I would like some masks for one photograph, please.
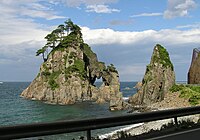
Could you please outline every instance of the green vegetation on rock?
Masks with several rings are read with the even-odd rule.
[[[172,92],[180,92],[180,97],[188,99],[188,101],[189,101],[191,105],[195,105],[200,103],[200,86],[194,85],[185,85],[181,84],[179,85],[175,84],[175,86],[174,84],[170,90]]]
[[[54,72],[49,75],[49,78],[48,83],[50,86],[52,90],[54,90],[59,87],[59,86],[58,82],[57,84],[55,80],[61,73],[61,71],[56,71],[58,72]]]
[[[61,42],[61,44],[63,47],[67,47],[72,45],[75,44],[79,43],[83,43],[83,42],[82,38],[78,38],[76,34],[71,33],[67,36],[65,36]]]
[[[70,66],[65,70],[65,75],[67,79],[73,72],[77,72],[82,79],[85,79],[86,77],[85,63],[81,60],[80,59],[76,59],[74,62],[74,64]]]
[[[106,67],[104,62],[98,62],[98,67],[100,70],[101,71],[102,71],[106,70]]]
[[[111,64],[107,66],[108,71],[114,72],[118,73],[114,65],[112,64]]]
[[[44,72],[43,70],[41,74],[44,76],[48,76],[52,73],[50,73],[48,67],[47,69],[46,63],[42,63],[44,64],[42,65],[44,69]]]
[[[162,46],[158,44],[155,46],[158,48],[159,56],[155,55],[153,57],[154,62],[158,62],[162,64],[163,66],[167,68],[168,67],[169,67],[173,70],[174,70],[173,65],[170,60],[169,54],[166,49]]]
[[[57,51],[61,51],[61,52],[65,51],[65,47],[61,46],[63,45],[59,45],[51,51],[48,56],[48,58],[50,54],[53,54]]]
[[[58,85],[54,79],[50,79],[48,82],[48,83],[50,86],[52,90],[54,90],[59,87],[59,83]]]
[[[171,93],[172,92],[177,92],[183,89],[184,87],[184,85],[182,84],[179,85],[175,84],[170,88]]]
[[[55,80],[61,73],[61,71],[59,71],[51,73],[49,72],[48,67],[47,69],[45,62],[43,65],[44,70],[45,69],[41,74],[47,78],[48,83],[52,90],[54,90],[59,87],[59,83],[58,85]]]
[[[87,57],[91,58],[97,56],[95,54],[88,45],[89,44],[85,44],[84,42],[83,47],[84,53],[85,53]]]
[[[42,75],[47,76],[51,75],[52,74],[48,71],[44,71],[43,70]]]
[[[152,67],[149,63],[146,67],[146,72],[149,72],[151,69]]]
[[[69,47],[67,46],[79,43],[83,43],[82,35],[81,30],[81,28],[77,25],[73,23],[69,18],[66,22],[65,20],[65,25],[62,24],[60,25],[45,37],[45,38],[47,41],[47,43],[40,49],[36,52],[36,56],[40,56],[38,55],[42,54],[43,58],[44,61],[48,59],[49,54],[47,54],[47,58],[45,58],[45,52],[47,52],[48,48],[52,48],[52,51],[49,53],[54,53],[55,51],[60,50],[62,51],[64,47]],[[67,33],[67,34],[65,33],[66,31]]]
[[[75,52],[71,52],[69,55],[69,59],[73,59],[76,55],[76,53]]]

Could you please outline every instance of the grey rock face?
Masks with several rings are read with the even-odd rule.
[[[165,95],[175,82],[175,74],[173,68],[173,66],[170,60],[169,55],[165,48],[160,45],[157,44],[154,48],[153,54],[151,58],[151,61],[149,65],[147,65],[145,74],[141,85],[138,91],[134,96],[130,97],[129,102],[136,105],[150,105],[153,103],[163,100]]]
[[[193,51],[191,66],[190,66],[188,74],[188,84],[200,84],[200,48],[195,48]]]
[[[41,66],[38,75],[27,88],[21,94],[22,97],[35,100],[41,100],[49,103],[66,105],[64,104],[73,104],[77,102],[88,101],[95,101],[99,103],[106,102],[110,102],[110,110],[116,110],[122,109],[122,95],[119,89],[120,84],[119,81],[119,76],[117,71],[113,65],[106,67],[104,63],[98,61],[96,54],[92,51],[88,45],[82,42],[76,43],[80,40],[83,40],[77,37],[71,42],[65,45],[65,40],[52,50],[48,56],[47,60]],[[96,79],[102,77],[103,81],[103,85],[99,88],[95,87],[94,83]]]

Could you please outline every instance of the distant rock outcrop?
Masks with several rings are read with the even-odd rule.
[[[188,76],[188,84],[200,84],[200,48],[197,48],[193,49],[192,61],[189,69]]]
[[[103,62],[99,62],[96,55],[87,44],[84,43],[80,32],[75,32],[76,30],[65,36],[61,35],[62,38],[58,45],[54,47],[43,64],[41,65],[40,70],[37,76],[27,88],[21,94],[21,96],[29,99],[46,101],[45,102],[65,105],[66,104],[73,104],[77,102],[88,101],[95,101],[99,103],[106,102],[110,102],[110,110],[119,110],[123,108],[122,94],[119,90],[120,88],[119,77],[118,73],[116,69],[112,64],[106,67]],[[97,77],[98,79],[103,78],[103,83],[100,88],[95,87],[94,84]]]
[[[164,99],[165,94],[166,94],[171,86],[174,85],[175,81],[175,75],[173,65],[170,60],[169,55],[166,49],[160,45],[158,43],[154,48],[153,54],[151,58],[151,61],[149,65],[147,65],[146,70],[141,86],[139,86],[139,89],[137,93],[128,99],[131,104],[138,105],[150,105],[153,103],[158,102]]]

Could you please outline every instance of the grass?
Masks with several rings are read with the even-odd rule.
[[[200,100],[200,86],[194,85],[184,85],[182,84],[178,85],[177,84],[173,85],[170,89],[171,92],[180,92],[180,97],[183,98],[188,99],[188,100],[191,105],[195,105],[199,104]]]

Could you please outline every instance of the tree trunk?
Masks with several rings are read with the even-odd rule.
[[[43,54],[42,52],[43,61],[45,62],[44,52]]]

